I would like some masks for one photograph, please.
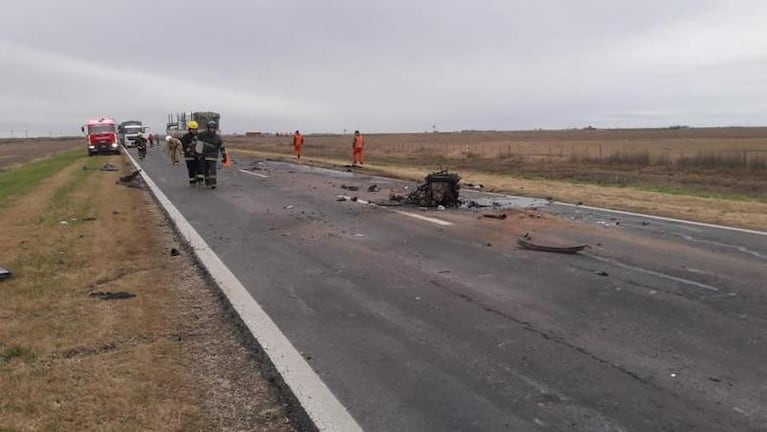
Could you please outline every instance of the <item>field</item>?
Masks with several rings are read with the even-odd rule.
[[[483,184],[489,189],[523,195],[554,198],[560,200],[704,221],[759,228],[767,228],[767,128],[674,129],[533,131],[396,134],[366,134],[365,158],[371,171],[416,180],[430,170],[445,168],[459,172],[466,182]],[[306,137],[303,154],[306,160],[327,165],[351,163],[351,135],[313,135]],[[227,137],[229,147],[265,157],[292,157],[291,136]]]
[[[87,157],[80,148],[0,172],[0,265],[13,271],[14,277],[0,283],[0,431],[77,430],[125,431],[228,430],[292,431],[274,388],[259,371],[258,363],[215,291],[181,243],[145,190],[115,184],[118,177],[126,174],[129,168],[121,156]],[[106,301],[92,294],[125,292],[135,297]],[[27,160],[38,157],[21,144],[3,146],[13,148]],[[99,171],[107,161],[118,166],[121,172]],[[48,143],[52,151],[59,150],[58,143]],[[169,253],[175,247],[181,254]]]
[[[85,142],[83,138],[32,138],[28,139],[0,139],[0,172],[12,166],[38,159],[44,158],[63,151],[81,148],[85,154]]]

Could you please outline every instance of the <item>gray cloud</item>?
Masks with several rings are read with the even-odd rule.
[[[28,129],[37,133],[75,133],[86,118],[103,115],[144,119],[156,129],[161,129],[167,112],[181,110],[219,110],[225,131],[272,130],[338,131],[357,128],[369,131],[422,131],[434,124],[441,130],[472,128],[502,129],[585,126],[629,127],[633,126],[762,124],[766,113],[767,30],[762,26],[767,7],[762,1],[579,1],[553,0],[531,1],[489,0],[472,2],[402,1],[222,1],[217,4],[195,0],[147,1],[28,0],[3,6],[8,22],[0,31],[0,98],[0,131]]]

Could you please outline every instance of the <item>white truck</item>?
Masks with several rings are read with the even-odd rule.
[[[131,120],[127,121],[124,121],[119,124],[118,129],[120,144],[126,147],[134,147],[135,143],[134,143],[136,136],[140,133],[146,132],[148,128],[144,127],[141,121],[135,120]]]

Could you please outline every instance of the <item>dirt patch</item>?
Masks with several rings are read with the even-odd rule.
[[[260,372],[256,359],[213,288],[186,252],[173,257],[167,252],[172,246],[184,250],[146,192],[114,184],[122,173],[97,170],[106,162],[125,167],[119,155],[102,158],[83,158],[0,210],[0,243],[13,246],[0,249],[0,262],[14,272],[14,278],[0,282],[3,299],[0,315],[0,430],[94,430],[117,431],[150,430],[244,430],[293,431],[273,386]],[[102,301],[88,295],[95,291],[136,295],[119,301]],[[60,221],[81,221],[90,217],[89,222],[61,224]],[[94,169],[81,170],[84,163],[92,164]]]

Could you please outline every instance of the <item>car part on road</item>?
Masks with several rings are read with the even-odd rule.
[[[111,163],[107,163],[99,170],[104,171],[119,171],[119,168],[115,165]]]
[[[12,277],[12,272],[4,268],[0,267],[0,280],[8,279]]]
[[[418,186],[416,190],[409,194],[404,200],[405,204],[416,205],[422,207],[437,207],[440,205],[454,208],[460,206],[459,195],[460,186],[459,184],[461,177],[456,173],[450,173],[446,170],[444,170],[427,175],[424,183]]]
[[[130,187],[141,188],[142,184],[142,180],[139,176],[140,170],[134,170],[132,173],[122,177],[120,177],[117,183]]]
[[[373,193],[381,191],[377,184],[373,184],[369,186],[367,190],[368,193]]]
[[[356,186],[347,185],[343,184],[345,185],[341,185],[341,188],[346,190],[353,191],[358,191],[360,187]]]
[[[521,248],[530,250],[548,252],[557,253],[574,254],[583,250],[591,247],[588,245],[582,245],[566,247],[553,246],[536,244],[526,240],[522,239],[518,239],[517,243]]]

